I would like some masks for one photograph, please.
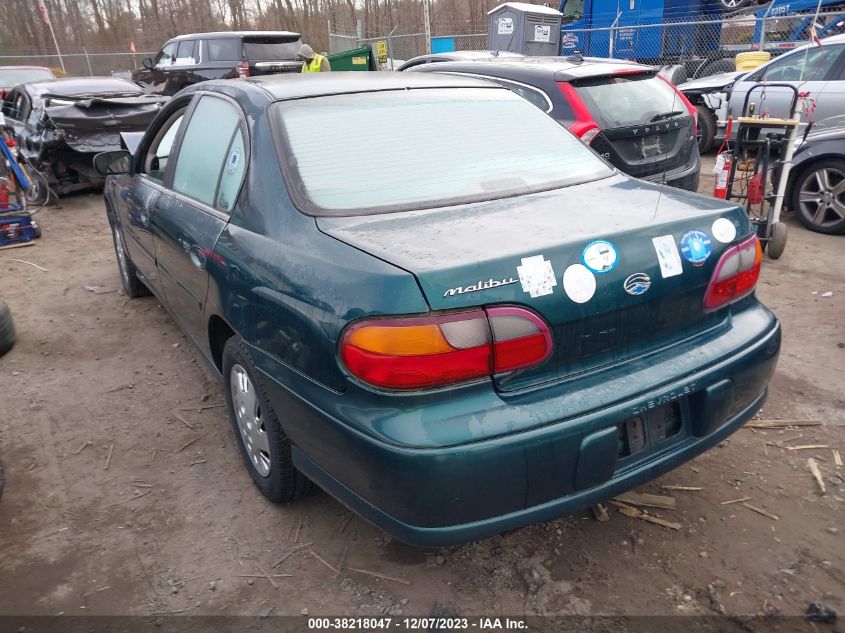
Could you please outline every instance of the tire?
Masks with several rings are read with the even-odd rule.
[[[715,143],[716,131],[716,118],[714,114],[710,109],[703,105],[697,105],[696,108],[698,115],[698,130],[697,141],[700,154],[704,154],[710,151],[713,147]]]
[[[50,192],[46,181],[43,176],[31,169],[26,172],[29,177],[30,185],[24,195],[27,205],[33,207],[40,207],[46,204],[50,196]]]
[[[781,222],[778,222],[772,225],[772,233],[767,243],[767,247],[766,251],[768,256],[772,259],[779,259],[785,250],[787,241],[787,225]]]
[[[723,10],[732,12],[740,10],[752,5],[753,4],[752,0],[720,0],[720,5],[722,6]]]
[[[42,230],[41,228],[34,219],[33,220],[32,218],[31,223],[33,230],[33,234],[35,239],[38,239],[42,237]]]
[[[150,291],[139,278],[136,270],[125,247],[122,236],[116,225],[112,223],[111,225],[114,247],[123,289],[125,294],[130,298],[136,298],[149,295]]]
[[[845,234],[845,181],[845,160],[837,158],[830,158],[817,161],[804,168],[792,182],[790,195],[791,207],[805,227],[816,232],[833,235]],[[834,193],[836,186],[842,186],[842,191]]]
[[[12,349],[15,344],[16,336],[14,324],[9,307],[4,301],[0,300],[0,356],[2,356]]]
[[[734,72],[736,69],[735,59],[723,58],[714,61],[705,66],[697,78],[700,78],[723,73],[730,72]]]
[[[310,491],[312,484],[292,463],[291,445],[265,392],[248,350],[239,336],[233,336],[225,344],[222,357],[222,369],[226,402],[237,443],[248,470],[256,486],[266,498],[275,503],[289,502],[300,498]]]

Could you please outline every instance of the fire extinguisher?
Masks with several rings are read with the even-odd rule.
[[[730,173],[732,156],[730,152],[726,151],[718,155],[716,163],[716,171],[714,183],[714,197],[724,199],[727,197],[728,181]]]
[[[4,178],[0,182],[0,210],[5,210],[11,207],[10,194],[11,190],[8,183]]]
[[[727,199],[728,184],[731,168],[732,154],[729,149],[724,149],[729,141],[732,128],[732,120],[729,116],[727,123],[725,138],[719,149],[714,170],[715,177],[714,182],[714,197],[723,199]]]

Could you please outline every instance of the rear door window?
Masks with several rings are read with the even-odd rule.
[[[300,41],[298,37],[283,38],[250,38],[243,41],[244,56],[249,60],[262,60],[266,61],[283,60],[290,60],[295,59],[298,50],[300,46]]]
[[[226,100],[206,94],[200,98],[189,120],[178,151],[172,186],[174,190],[212,207],[222,200],[227,204],[226,212],[230,209],[234,201],[233,187],[231,177],[243,178],[242,164],[246,161],[243,152],[243,141],[236,145],[236,133],[240,125],[240,116],[235,106]],[[225,168],[227,173],[223,198],[218,197],[218,188]],[[227,169],[234,163],[231,154],[234,148],[240,148],[240,154],[234,165],[231,175]]]
[[[240,40],[236,38],[228,38],[224,39],[210,39],[205,41],[207,53],[207,57],[209,61],[228,61],[237,62],[242,59],[241,44]]]
[[[644,73],[597,77],[573,82],[573,86],[601,128],[610,129],[648,123],[657,115],[668,115],[669,113],[688,114],[685,104],[680,99],[672,87],[653,73]]]
[[[198,63],[198,51],[196,51],[198,40],[187,40],[179,42],[176,54],[176,59],[174,63],[178,65],[189,65]]]

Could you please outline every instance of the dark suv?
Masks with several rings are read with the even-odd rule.
[[[491,58],[474,61],[446,62],[416,66],[404,72],[437,72],[479,77],[494,81],[519,94],[554,118],[609,162],[628,175],[693,191],[698,188],[700,160],[696,139],[696,109],[673,85],[659,76],[655,68],[620,60],[576,57],[535,57]],[[519,122],[510,122],[517,134]]]
[[[235,31],[181,35],[168,40],[155,58],[143,59],[143,67],[132,72],[132,79],[151,88],[153,92],[172,95],[188,85],[211,79],[245,77],[290,72],[300,72],[302,63],[295,57],[301,44],[300,34],[286,31]]]

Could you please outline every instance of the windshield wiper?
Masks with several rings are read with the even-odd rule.
[[[665,119],[670,118],[674,116],[680,115],[686,113],[683,111],[673,111],[654,115],[648,119],[648,122],[654,122]]]

